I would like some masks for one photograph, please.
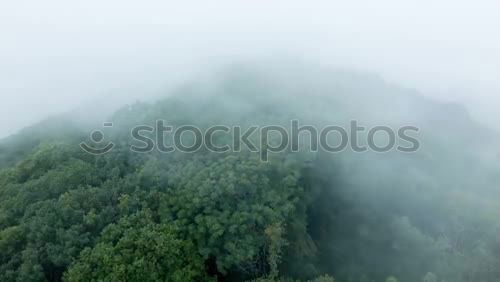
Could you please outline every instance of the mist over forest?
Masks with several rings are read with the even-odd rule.
[[[487,0],[468,3],[453,1],[366,1],[301,3],[296,1],[220,1],[214,3],[173,3],[119,1],[74,3],[53,0],[36,3],[23,1],[0,4],[0,98],[0,281],[270,281],[365,282],[500,282],[500,119],[499,110],[500,38],[497,31],[499,3]]]
[[[414,91],[390,84],[375,75],[288,61],[271,67],[265,64],[233,64],[186,82],[155,102],[138,102],[124,106],[105,119],[115,125],[106,134],[106,140],[117,145],[111,152],[97,156],[85,152],[77,145],[83,140],[89,141],[89,131],[100,124],[66,114],[48,119],[2,141],[0,148],[1,180],[0,215],[1,281],[194,281],[207,280],[230,281],[274,281],[292,279],[309,281],[496,281],[500,274],[500,243],[498,235],[498,171],[500,164],[497,133],[474,121],[461,105],[433,101]],[[160,119],[173,126],[194,125],[204,128],[214,125],[281,125],[286,128],[293,119],[310,126],[347,125],[355,118],[363,126],[387,125],[393,127],[410,124],[420,128],[416,134],[421,146],[416,152],[406,153],[395,150],[383,153],[370,151],[359,153],[349,149],[334,153],[323,151],[312,152],[307,137],[298,152],[287,150],[270,154],[268,161],[262,161],[257,153],[247,149],[218,153],[202,148],[194,153],[153,151],[144,155],[129,150],[136,140],[130,139],[130,129],[136,125],[154,125]],[[215,145],[230,144],[226,134],[217,134],[214,139]],[[331,145],[339,141],[334,136]]]

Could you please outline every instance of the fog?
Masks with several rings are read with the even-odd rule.
[[[500,141],[499,89],[500,60],[499,1],[363,1],[227,1],[167,3],[159,1],[89,1],[78,3],[51,0],[43,2],[20,1],[0,4],[0,200],[0,281],[250,281],[383,282],[414,281],[499,282],[500,273],[500,214],[499,197]]]
[[[500,25],[500,3],[496,1],[394,1],[318,1],[314,2],[282,1],[225,1],[209,2],[186,1],[168,4],[162,1],[87,1],[80,3],[65,1],[4,1],[0,6],[0,93],[2,100],[0,107],[0,138],[9,135],[48,116],[90,106],[98,111],[136,99],[146,99],[167,93],[168,88],[213,66],[242,60],[287,58],[312,61],[331,66],[371,72],[379,75],[389,82],[415,89],[421,93],[439,100],[458,102],[464,105],[478,121],[493,128],[500,129],[500,116],[497,112],[500,99],[500,34],[497,29]]]

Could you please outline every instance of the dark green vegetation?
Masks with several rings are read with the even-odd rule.
[[[303,280],[368,282],[372,281],[491,282],[500,280],[499,192],[498,157],[493,154],[496,136],[474,123],[460,107],[433,103],[407,90],[390,86],[375,77],[317,68],[296,70],[264,71],[256,69],[231,68],[219,78],[183,87],[166,99],[153,104],[137,104],[123,108],[109,119],[116,125],[108,136],[118,147],[104,156],[92,156],[81,151],[77,143],[89,135],[72,121],[49,120],[4,141],[0,146],[0,232],[0,281],[191,281],[218,280],[222,281],[298,279]],[[272,153],[269,162],[260,162],[258,154],[249,152],[217,154],[202,150],[190,155],[181,152],[138,154],[130,152],[130,127],[139,124],[153,124],[162,118],[172,125],[192,124],[205,127],[215,124],[236,125],[288,124],[291,119],[299,119],[302,124],[346,124],[354,118],[366,126],[379,123],[394,126],[409,124],[420,127],[421,150],[411,154],[391,152],[385,154],[344,152],[340,153]],[[217,142],[227,141],[222,133]]]

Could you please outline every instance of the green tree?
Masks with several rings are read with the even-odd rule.
[[[69,281],[181,281],[197,281],[208,280],[202,259],[197,253],[192,243],[178,238],[176,229],[169,225],[153,223],[150,211],[141,211],[129,217],[122,218],[118,224],[112,224],[105,228],[96,246],[83,250],[79,257],[70,267],[64,276],[64,280]]]

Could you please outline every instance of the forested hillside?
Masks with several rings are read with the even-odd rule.
[[[155,103],[138,103],[125,106],[108,118],[115,125],[105,134],[116,146],[110,153],[97,156],[82,151],[78,144],[88,138],[90,126],[66,116],[48,120],[0,142],[0,281],[280,281],[395,282],[495,282],[500,280],[500,212],[498,135],[473,121],[462,107],[432,101],[413,91],[391,85],[372,75],[305,66],[287,69],[241,66],[233,66],[206,78],[187,83]],[[130,129],[137,125],[154,125],[158,119],[175,126],[190,124],[204,129],[217,124],[230,126],[279,125],[287,127],[292,119],[319,127],[331,124],[345,126],[353,119],[366,126],[383,125],[391,126],[410,125],[418,127],[419,151],[407,154],[394,150],[385,153],[344,151],[336,153],[322,151],[310,152],[308,142],[303,142],[300,152],[271,153],[267,162],[261,160],[259,154],[242,148],[241,152],[215,153],[203,148],[193,153],[154,151],[142,154],[131,152]],[[219,134],[214,142],[221,144],[229,142],[226,135]]]

